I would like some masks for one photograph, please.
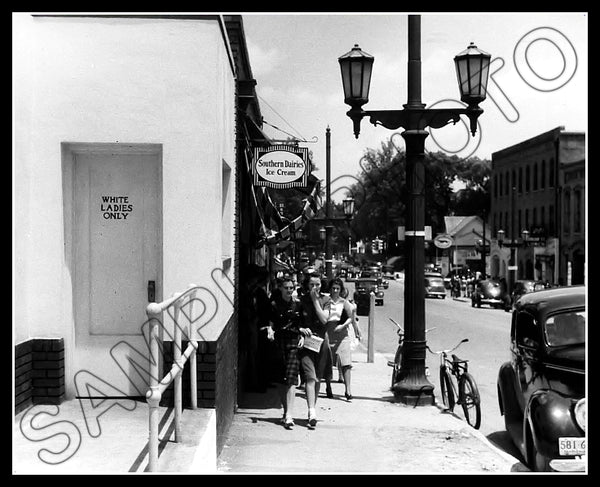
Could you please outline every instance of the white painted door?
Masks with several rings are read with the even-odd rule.
[[[128,396],[143,396],[148,388],[149,355],[146,341],[148,324],[145,309],[149,301],[161,301],[161,227],[160,154],[107,152],[101,153],[74,153],[73,190],[74,296],[75,324],[74,376],[77,397]],[[149,296],[149,286],[155,289],[155,297]]]

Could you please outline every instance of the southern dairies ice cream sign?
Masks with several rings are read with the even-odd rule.
[[[308,176],[310,172],[310,163],[308,159],[308,149],[294,146],[282,145],[274,145],[272,146],[255,148],[253,166],[254,186],[264,186],[279,189],[295,187],[306,187],[308,183]]]

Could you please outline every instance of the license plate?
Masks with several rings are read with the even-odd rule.
[[[584,455],[586,452],[586,439],[578,437],[560,437],[559,440],[559,453],[561,456],[565,455]]]

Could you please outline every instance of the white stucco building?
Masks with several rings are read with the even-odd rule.
[[[203,298],[211,317],[197,327],[199,340],[216,342],[233,316],[236,184],[236,66],[223,16],[53,16],[17,14],[13,15],[13,149],[13,332],[15,347],[35,339],[62,339],[64,346],[64,393],[57,389],[55,393],[68,399],[76,395],[75,375],[82,369],[130,397],[146,391],[142,374],[133,372],[136,353],[146,348],[142,331],[146,319],[145,308],[149,301],[160,301],[194,284],[206,287]],[[24,385],[15,393],[26,397]]]

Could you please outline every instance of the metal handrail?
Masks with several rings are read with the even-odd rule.
[[[182,331],[178,321],[180,311],[185,298],[189,297],[190,312],[188,316],[192,316],[193,304],[196,292],[199,287],[191,283],[186,291],[173,294],[170,298],[158,303],[150,303],[146,309],[150,324],[150,351],[151,355],[150,368],[150,387],[146,394],[146,399],[149,406],[149,471],[153,472],[157,470],[158,466],[159,405],[162,395],[169,385],[174,381],[174,408],[175,442],[179,442],[181,438],[182,389],[182,374],[185,363],[190,360],[191,409],[197,409],[197,389],[196,356],[195,352],[198,347],[197,340],[191,340],[182,355]],[[163,312],[173,307],[174,334],[173,339],[173,365],[168,373],[159,382],[159,328],[162,322],[161,317]],[[187,336],[191,338],[191,322],[190,327],[187,331]]]

